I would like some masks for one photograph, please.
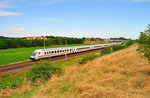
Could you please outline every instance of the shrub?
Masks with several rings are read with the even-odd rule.
[[[147,28],[149,28],[143,32],[140,33],[139,39],[138,44],[139,42],[139,46],[137,50],[137,51],[144,54],[143,56],[146,58],[147,58],[147,61],[148,59],[150,63],[150,26],[149,24]]]
[[[129,46],[135,43],[133,40],[129,40],[131,41],[126,42],[126,46]]]
[[[104,48],[101,52],[101,56],[104,55],[112,53],[113,51],[111,47],[108,47]]]
[[[79,61],[79,64],[83,64],[87,63],[87,62],[92,60],[98,57],[97,55],[92,55],[88,56]]]
[[[41,61],[37,64],[33,65],[33,66],[29,71],[27,74],[27,80],[29,80],[33,82],[36,82],[34,81],[39,80],[43,82],[46,80],[49,80],[47,79],[52,78],[50,77],[54,74],[60,74],[62,71],[62,69],[55,66],[51,63],[47,61]]]
[[[100,56],[101,56],[112,53],[112,52],[121,50],[122,49],[126,48],[134,43],[134,41],[130,41],[128,42],[124,45],[115,45],[111,47],[107,47],[102,50],[100,54]]]
[[[144,53],[143,57],[144,56],[147,60],[149,60],[150,63],[150,45],[140,45],[137,50],[139,53]]]
[[[123,49],[127,47],[128,46],[122,45],[114,45],[116,46],[112,46],[113,51],[120,51],[118,50]]]

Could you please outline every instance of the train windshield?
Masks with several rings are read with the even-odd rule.
[[[39,52],[36,51],[35,50],[32,54],[32,56],[34,56]]]

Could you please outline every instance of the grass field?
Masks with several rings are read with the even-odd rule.
[[[30,59],[29,58],[32,52],[37,49],[41,49],[44,47],[33,47],[29,48],[22,48],[10,49],[6,49],[0,50],[0,66],[2,66],[8,64],[22,61],[26,61]],[[89,44],[72,44],[67,46],[78,46],[87,45],[91,45]],[[64,45],[61,45],[57,46],[50,46],[45,48],[53,48],[60,47],[64,47]]]

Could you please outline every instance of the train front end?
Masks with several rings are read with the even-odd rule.
[[[42,51],[36,50],[31,54],[30,59],[33,60],[39,60],[38,56],[42,53],[40,52]]]

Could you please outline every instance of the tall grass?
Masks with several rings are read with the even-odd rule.
[[[22,82],[23,81],[23,77],[20,76],[20,77],[13,75],[15,76],[10,76],[6,75],[1,78],[3,79],[0,79],[0,90],[9,88],[14,89],[18,87]]]

